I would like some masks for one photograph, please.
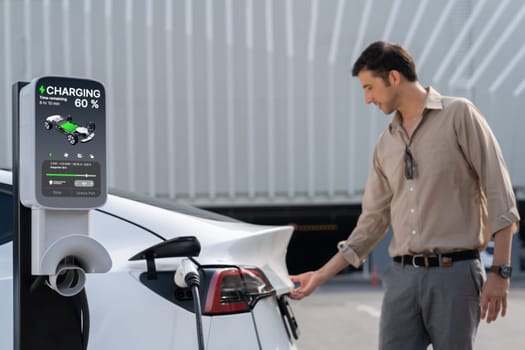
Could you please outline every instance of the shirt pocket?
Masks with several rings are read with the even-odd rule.
[[[434,143],[423,149],[420,153],[420,160],[416,159],[419,175],[424,176],[432,176],[441,175],[450,171],[453,166],[453,160],[452,151],[449,145],[443,142],[438,143]]]

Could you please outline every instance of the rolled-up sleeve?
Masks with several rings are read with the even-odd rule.
[[[338,249],[348,262],[355,267],[359,267],[378,241],[384,236],[390,222],[390,205],[392,197],[392,192],[388,182],[381,169],[377,155],[378,150],[376,145],[373,158],[373,164],[368,179],[363,198],[362,211],[355,228],[346,241],[339,242]]]
[[[519,221],[520,217],[516,206],[516,202],[509,174],[498,143],[486,121],[472,103],[465,103],[466,110],[455,118],[455,128],[459,144],[465,156],[471,167],[477,175],[486,200],[486,224],[491,235],[502,229]]]

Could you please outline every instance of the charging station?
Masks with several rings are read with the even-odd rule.
[[[101,83],[91,80],[62,77],[39,77],[28,83],[18,83],[13,86],[13,187],[15,194],[15,238],[13,243],[14,255],[14,339],[15,349],[28,349],[39,343],[39,348],[60,349],[72,349],[72,343],[79,344],[79,348],[86,349],[89,324],[87,302],[84,287],[87,273],[103,273],[110,270],[112,262],[108,253],[100,243],[90,236],[90,222],[91,210],[103,205],[107,198],[105,91]],[[59,322],[66,324],[77,324],[82,329],[78,332],[79,338],[68,343],[50,336],[57,314],[67,318]],[[48,310],[50,305],[55,305],[55,315],[48,315],[49,321],[45,321],[45,311],[35,315],[40,310]],[[72,312],[60,312],[72,307]]]

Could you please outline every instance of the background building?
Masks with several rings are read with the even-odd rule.
[[[107,89],[110,187],[210,208],[256,222],[298,224],[293,243],[309,242],[300,248],[323,256],[311,263],[313,267],[336,250],[334,242],[345,237],[355,224],[376,138],[391,120],[373,106],[366,106],[358,80],[351,77],[351,64],[372,40],[396,41],[413,53],[423,85],[432,85],[443,94],[461,95],[470,98],[486,117],[499,140],[520,200],[525,183],[525,169],[521,149],[521,134],[525,128],[525,119],[522,114],[525,91],[525,4],[518,0],[199,0],[0,0],[0,167],[11,167],[11,83],[45,75],[63,75],[93,78],[104,83]]]

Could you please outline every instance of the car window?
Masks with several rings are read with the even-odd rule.
[[[239,220],[226,216],[222,215],[206,210],[187,205],[176,203],[167,199],[161,199],[144,196],[119,190],[111,189],[110,193],[114,194],[121,197],[144,203],[180,213],[211,220],[226,222],[239,222]]]
[[[12,240],[13,236],[13,212],[12,195],[5,193],[0,189],[0,244],[3,244],[7,242]]]

